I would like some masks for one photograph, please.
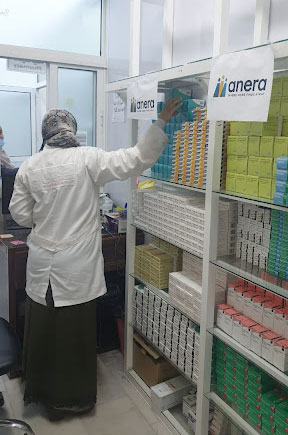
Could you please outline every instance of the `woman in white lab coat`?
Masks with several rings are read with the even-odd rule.
[[[20,225],[33,228],[28,239],[29,253],[27,265],[27,304],[24,349],[25,403],[40,402],[46,405],[50,411],[61,413],[78,413],[88,411],[96,404],[96,299],[106,293],[101,242],[101,227],[98,201],[99,187],[112,180],[124,180],[131,176],[138,175],[155,163],[167,144],[167,138],[163,131],[165,124],[181,105],[179,99],[171,99],[158,118],[135,147],[108,153],[98,148],[80,147],[76,138],[77,124],[75,118],[68,111],[56,109],[49,111],[44,118],[42,126],[43,151],[25,160],[16,177],[10,211],[14,220]]]

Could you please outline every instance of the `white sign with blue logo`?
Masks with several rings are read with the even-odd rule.
[[[128,118],[132,119],[157,120],[157,98],[158,82],[149,80],[149,79],[144,77],[144,78],[139,79],[132,85],[128,88],[127,93],[127,114]]]
[[[270,46],[227,54],[214,58],[210,76],[207,107],[208,111],[207,115],[208,120],[231,121],[254,121],[267,122],[272,87],[274,64],[274,55]]]

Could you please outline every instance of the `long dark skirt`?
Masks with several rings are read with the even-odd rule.
[[[83,407],[95,404],[97,395],[97,364],[96,341],[96,300],[87,303],[66,307],[54,308],[53,304],[46,306],[36,303],[28,297],[27,302],[25,332],[23,363],[24,377],[26,384],[24,400],[26,404],[33,402],[39,402],[51,407]]]

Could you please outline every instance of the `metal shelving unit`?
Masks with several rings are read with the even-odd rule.
[[[263,278],[260,271],[251,270],[247,267],[217,256],[218,218],[218,208],[220,199],[224,198],[235,201],[242,201],[284,211],[288,211],[285,207],[273,204],[269,201],[259,200],[255,198],[246,198],[220,190],[222,146],[223,134],[223,122],[210,122],[209,129],[208,164],[206,186],[205,190],[159,180],[155,180],[164,187],[175,190],[175,192],[184,189],[193,195],[197,192],[205,195],[205,229],[202,280],[202,299],[200,329],[199,375],[197,389],[197,412],[196,435],[207,435],[209,428],[209,400],[242,430],[248,434],[257,435],[256,431],[215,393],[209,393],[207,401],[207,392],[211,391],[210,378],[206,373],[211,373],[213,336],[215,336],[224,341],[248,359],[264,370],[284,385],[288,385],[287,376],[245,348],[214,326],[215,322],[215,283],[217,267],[265,288],[275,293],[287,298],[286,291],[279,282],[275,283]],[[128,210],[126,297],[125,363],[125,368],[130,380],[133,367],[132,293],[135,284],[134,267],[134,260],[136,227],[133,222],[131,206]],[[212,63],[211,59],[205,59],[185,65],[170,68],[144,75],[158,82],[161,93],[174,87],[178,87],[185,82],[185,86],[195,83],[196,78],[208,78]],[[227,41],[228,29],[227,23],[229,12],[229,0],[218,0],[217,7],[213,56],[225,52],[225,44],[223,38]],[[268,1],[257,1],[255,20],[255,27],[254,44],[259,45],[268,39],[269,8],[267,8]],[[133,31],[131,34],[132,54],[130,73],[132,77],[105,85],[107,92],[116,92],[125,90],[138,79],[139,70],[137,66],[138,61],[134,35]],[[288,41],[272,44],[275,56],[275,70],[283,71],[288,69]],[[134,146],[137,141],[138,131],[138,120],[132,120],[128,122],[130,145]],[[147,397],[147,391],[137,376],[133,375],[133,382],[141,394]],[[132,203],[132,192],[136,187],[136,177],[130,180],[130,186],[128,204]],[[185,428],[173,425],[176,434],[185,433]],[[167,427],[171,428],[171,417],[167,419]],[[161,293],[161,297],[166,300],[170,297]],[[149,228],[139,228],[150,234]],[[160,237],[170,243],[166,238],[154,233],[155,236]],[[154,289],[160,296],[160,291]]]

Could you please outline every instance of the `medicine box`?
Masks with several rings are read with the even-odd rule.
[[[274,365],[280,370],[284,372],[288,371],[288,340],[286,339],[281,339],[283,340],[278,340],[274,343],[273,364]]]
[[[269,112],[269,116],[279,116],[280,114],[281,100],[281,96],[272,96],[270,101]]]
[[[235,192],[236,190],[236,175],[238,174],[232,173],[227,172],[226,177],[226,190],[228,191]]]
[[[246,180],[246,191],[247,195],[251,196],[258,197],[259,193],[259,177],[251,175],[247,175]]]
[[[182,376],[177,377],[152,387],[151,390],[151,396],[152,406],[161,412],[178,405],[182,403],[183,397],[185,397],[188,393],[191,388],[191,383]]]
[[[248,156],[253,156],[258,157],[260,154],[260,137],[254,136],[249,136],[248,139]]]
[[[280,337],[278,334],[270,330],[268,330],[262,334],[263,341],[262,342],[262,352],[261,356],[266,360],[271,363],[273,363],[274,347],[274,345],[275,341],[279,339]]]
[[[260,168],[259,157],[249,157],[248,160],[248,175],[256,176],[260,176]]]
[[[280,115],[283,116],[288,116],[288,98],[287,96],[283,96],[281,100]]]
[[[260,165],[259,172],[259,176],[265,178],[272,178],[273,163],[273,159],[272,158],[264,157],[260,157],[259,160],[259,167]]]
[[[268,157],[272,158],[274,155],[274,137],[272,136],[263,136],[262,138],[261,136],[260,147],[260,156],[264,157]]]
[[[284,137],[275,137],[274,148],[274,158],[285,157],[287,157],[288,149],[288,138]]]
[[[260,176],[259,181],[259,197],[262,198],[269,199],[271,198],[271,194],[272,180],[269,178],[261,178]]]
[[[238,171],[238,156],[236,155],[228,155],[227,158],[227,172],[230,173],[237,173]]]
[[[237,174],[236,175],[236,189],[235,189],[237,193],[241,193],[245,194],[247,190],[247,180],[245,175]]]

